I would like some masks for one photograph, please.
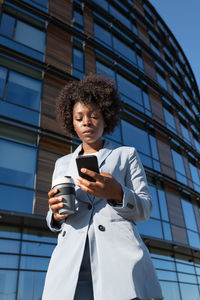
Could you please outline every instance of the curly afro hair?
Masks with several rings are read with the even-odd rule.
[[[77,81],[72,81],[67,84],[61,91],[59,95],[56,100],[56,105],[57,117],[62,127],[66,133],[71,135],[76,136],[73,125],[73,108],[76,103],[80,102],[86,105],[91,104],[96,104],[100,109],[102,113],[104,120],[105,124],[104,135],[113,132],[113,131],[119,120],[121,108],[122,108],[118,90],[115,88],[115,84],[112,80],[102,76],[94,74],[86,75],[83,80]]]

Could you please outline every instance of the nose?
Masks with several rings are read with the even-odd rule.
[[[83,119],[83,126],[90,126],[91,125],[91,121],[89,117],[85,116]]]

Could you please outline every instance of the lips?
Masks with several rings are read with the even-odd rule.
[[[89,129],[87,130],[86,130],[81,134],[86,135],[90,135],[94,134],[94,130]]]

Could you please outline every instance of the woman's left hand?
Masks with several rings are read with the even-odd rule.
[[[93,178],[96,182],[92,182],[85,179],[79,176],[76,185],[78,186],[84,191],[92,195],[100,198],[111,199],[116,201],[116,203],[122,203],[123,196],[123,192],[122,188],[120,184],[111,174],[107,173],[103,173],[103,172],[99,174],[90,170],[83,168],[82,167],[81,172],[86,174]]]

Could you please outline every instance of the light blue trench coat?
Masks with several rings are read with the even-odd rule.
[[[135,222],[148,220],[152,207],[151,199],[146,181],[146,177],[142,165],[135,149],[130,147],[121,147],[114,149],[111,143],[105,140],[104,147],[97,154],[100,171],[110,173],[117,181],[121,183],[124,194],[123,199],[123,204],[120,206],[113,206],[107,202],[107,200],[92,196],[84,192],[78,187],[76,191],[77,207],[77,212],[69,217],[62,223],[60,228],[52,225],[52,213],[50,209],[47,216],[47,222],[50,230],[59,232],[58,239],[58,243],[52,255],[47,273],[42,300],[73,300],[76,288],[86,240],[88,235],[94,298],[96,300],[128,300],[138,297],[142,299],[161,297],[161,290],[149,253],[140,236],[136,227]],[[78,176],[75,159],[78,155],[82,148],[81,144],[73,153],[65,156],[57,160],[53,176],[54,179],[64,176],[72,176],[75,181]],[[92,209],[88,209],[88,204],[92,204]]]

